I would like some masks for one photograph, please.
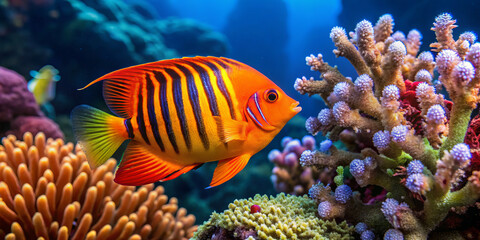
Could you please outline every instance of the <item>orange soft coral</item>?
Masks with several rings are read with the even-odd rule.
[[[113,183],[113,171],[117,162],[112,158],[104,165],[94,170],[90,169],[84,153],[71,143],[64,144],[63,139],[45,139],[44,133],[36,134],[35,139],[31,133],[26,133],[22,142],[11,135],[3,139],[0,148],[0,194],[0,238],[11,239],[156,239],[189,239],[197,228],[194,224],[196,217],[187,214],[185,208],[178,208],[177,199],[167,197],[162,186],[145,185],[137,189]]]

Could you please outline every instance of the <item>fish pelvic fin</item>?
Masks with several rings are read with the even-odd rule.
[[[80,105],[72,110],[71,117],[74,135],[85,154],[89,163],[93,167],[98,167],[107,161],[120,146],[124,141],[128,139],[128,134],[124,124],[124,119],[111,115],[93,107],[85,105]]]
[[[187,166],[172,162],[163,160],[148,148],[137,141],[130,141],[120,163],[116,171],[114,181],[117,183],[122,185],[137,186],[148,184],[163,180],[170,180],[177,177],[183,173],[187,172],[197,166],[195,164]]]
[[[244,154],[239,156],[222,160],[219,161],[217,166],[214,172],[212,180],[208,188],[206,189],[217,186],[231,179],[245,167],[249,160],[251,156],[250,154]]]

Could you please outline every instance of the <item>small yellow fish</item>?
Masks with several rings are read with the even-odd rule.
[[[119,117],[111,115],[89,106],[83,105],[76,107],[72,112],[72,121],[75,134],[91,165],[98,166],[104,163],[124,141],[130,139],[122,160],[115,173],[115,182],[124,185],[140,185],[173,179],[208,162],[219,161],[209,187],[220,185],[230,179],[243,169],[252,155],[264,148],[290,119],[301,110],[297,102],[285,94],[281,89],[265,76],[247,65],[231,59],[212,57],[194,57],[159,61],[125,68],[105,75],[88,84],[84,89],[99,81],[103,81],[104,98],[111,111]]]
[[[60,81],[60,77],[58,74],[58,70],[53,67],[52,65],[47,65],[43,67],[37,72],[32,70],[29,74],[34,78],[28,82],[28,88],[31,93],[32,92],[38,105],[43,105],[54,99],[55,95],[55,88],[56,82]]]

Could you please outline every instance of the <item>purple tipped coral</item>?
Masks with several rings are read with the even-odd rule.
[[[453,159],[457,161],[460,164],[458,165],[463,165],[468,164],[468,163],[472,156],[468,145],[463,143],[458,143],[460,144],[455,145],[450,152],[450,153],[453,157]]]
[[[442,106],[437,104],[429,108],[426,117],[427,117],[427,121],[429,121],[433,122],[437,124],[443,123],[444,120],[446,116],[445,117],[445,112]]]
[[[363,92],[367,92],[372,90],[373,85],[373,81],[367,74],[363,74],[358,77],[355,82],[355,87],[358,91]]]
[[[378,148],[379,150],[383,150],[387,148],[390,142],[390,136],[389,132],[385,130],[386,131],[380,131],[375,133],[372,139],[373,141],[374,146]]]
[[[411,191],[415,193],[423,193],[428,190],[428,184],[426,183],[424,175],[420,173],[416,173],[409,175],[406,180],[405,186]]]
[[[472,80],[474,76],[475,70],[472,64],[468,61],[462,61],[456,65],[453,71],[455,71],[453,73],[456,79],[460,80],[459,81],[458,83],[464,85],[468,84]]]
[[[453,33],[456,21],[451,15],[444,13],[436,18],[432,28],[436,36],[436,42],[430,44],[431,50],[419,53],[423,34],[413,28],[407,35],[400,31],[394,31],[393,17],[388,14],[381,16],[374,26],[367,19],[358,23],[354,31],[347,36],[345,29],[338,27],[332,29],[330,36],[335,46],[334,55],[347,59],[357,72],[352,76],[344,76],[339,69],[326,63],[321,54],[307,58],[308,65],[320,73],[321,79],[308,81],[308,88],[298,89],[301,94],[318,94],[329,108],[322,110],[315,120],[309,120],[311,128],[325,136],[334,143],[329,149],[309,150],[302,153],[301,166],[336,169],[337,175],[334,180],[337,187],[333,194],[328,187],[317,191],[314,197],[324,217],[345,219],[353,224],[360,222],[367,224],[372,230],[364,229],[360,238],[373,239],[367,231],[379,233],[389,240],[404,239],[428,239],[431,231],[445,231],[443,222],[453,208],[459,214],[471,214],[458,211],[476,203],[480,196],[480,171],[470,166],[472,155],[478,156],[478,141],[467,137],[470,147],[464,144],[472,113],[480,101],[480,46],[474,33],[466,32],[455,39]],[[388,198],[381,206],[373,200],[370,205],[364,205],[361,198],[370,193],[373,186],[387,193]],[[352,197],[345,198],[346,183],[353,189]]]
[[[365,173],[365,165],[363,161],[358,159],[354,159],[350,164],[350,171],[353,176],[357,178],[358,177],[362,177]]]
[[[330,124],[331,120],[331,119],[333,116],[330,109],[326,108],[327,109],[323,109],[319,112],[318,117],[317,117],[321,124],[325,126]]]
[[[303,137],[301,141],[290,137],[285,137],[282,141],[282,146],[285,148],[281,151],[276,149],[270,151],[268,155],[269,160],[275,164],[272,174],[271,179],[277,192],[283,192],[296,195],[302,195],[308,193],[308,191],[315,183],[324,178],[327,172],[319,171],[315,167],[309,166],[314,157],[312,153],[315,151],[317,143],[314,137],[308,135]]]
[[[363,232],[360,237],[361,240],[375,240],[375,235],[371,230],[367,230]]]
[[[355,231],[359,234],[360,234],[367,230],[368,228],[368,227],[365,223],[361,222],[359,222],[355,227]]]
[[[406,139],[406,135],[407,137],[408,130],[407,126],[403,125],[398,125],[400,126],[396,126],[393,128],[391,133],[392,141],[397,142],[404,142]]]
[[[424,166],[421,161],[417,160],[414,160],[409,163],[407,167],[407,174],[409,175],[417,173],[422,173],[424,168]]]
[[[335,197],[336,201],[341,202],[339,203],[345,204],[350,198],[352,194],[352,192],[351,188],[347,185],[339,185],[335,190]]]
[[[384,236],[384,240],[404,240],[404,236],[403,236],[402,232],[396,229],[390,229],[386,231]]]

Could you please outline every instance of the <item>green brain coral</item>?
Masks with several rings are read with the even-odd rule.
[[[332,221],[322,220],[316,216],[317,208],[315,202],[306,196],[299,196],[287,195],[280,193],[276,197],[264,195],[262,196],[258,194],[253,198],[236,200],[230,204],[228,209],[221,214],[214,212],[209,220],[204,223],[195,234],[193,239],[197,240],[210,239],[215,236],[228,233],[231,239],[240,239],[239,232],[249,232],[258,237],[253,238],[249,237],[248,239],[331,239],[353,239],[353,234],[354,228],[350,226],[344,221],[338,225],[334,220]],[[260,205],[261,211],[257,213],[250,213],[250,207],[253,205]]]

